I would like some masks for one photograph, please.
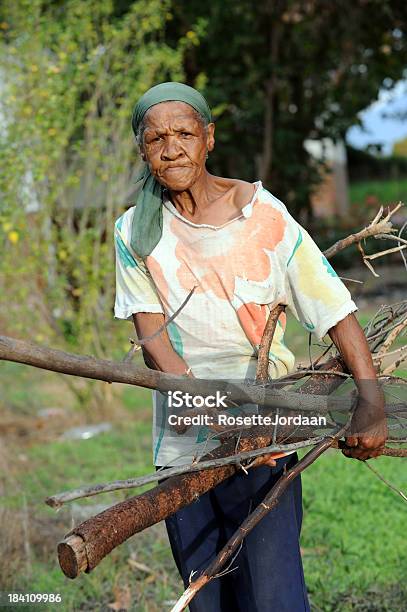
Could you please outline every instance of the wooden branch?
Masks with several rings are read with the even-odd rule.
[[[407,360],[407,346],[404,346],[402,351],[397,359],[395,360],[383,370],[382,374],[383,376],[387,376],[389,375],[401,365],[401,364]]]
[[[268,388],[242,383],[236,383],[223,379],[201,379],[172,375],[122,362],[109,361],[73,354],[0,335],[0,359],[21,363],[48,370],[76,376],[105,381],[110,383],[115,382],[129,384],[162,391],[177,390],[203,396],[212,394],[215,387],[220,393],[228,395],[228,400],[237,404],[252,403],[267,407],[293,409],[297,411],[306,410],[323,413],[336,408],[346,409],[347,401],[340,398],[328,398],[324,395],[315,395],[303,394],[300,398],[297,393],[276,389],[272,385]]]
[[[407,327],[407,317],[399,323],[388,335],[381,346],[380,350],[375,357],[376,359],[383,358],[388,350],[396,339],[398,335],[402,333]]]
[[[285,310],[286,306],[278,303],[271,311],[268,317],[267,322],[262,337],[259,348],[257,360],[258,360],[256,374],[256,381],[260,383],[266,383],[269,379],[268,371],[269,365],[269,353],[278,319],[281,314]]]
[[[321,441],[322,436],[312,438],[308,438],[298,442],[282,444],[273,444],[269,446],[251,451],[239,452],[232,456],[219,459],[213,459],[185,465],[171,467],[153,472],[144,476],[86,486],[56,494],[45,499],[45,503],[51,507],[57,509],[68,503],[76,500],[114,491],[136,488],[155,482],[163,478],[163,472],[166,478],[183,474],[187,474],[225,465],[238,464],[250,459],[271,453],[296,451],[316,444]],[[407,448],[397,448],[385,447],[381,455],[392,457],[407,457]],[[345,445],[333,444],[332,448],[341,450]]]
[[[169,478],[152,489],[142,494],[126,500],[87,520],[69,532],[58,546],[58,557],[62,571],[70,578],[75,578],[83,571],[89,572],[112,550],[134,534],[166,518],[181,508],[189,504],[203,494],[236,472],[236,457],[233,464],[206,470],[202,473],[192,473]],[[236,442],[232,440],[207,454],[204,459],[212,459],[235,454]],[[268,439],[240,440],[239,449],[248,450],[268,443]],[[86,567],[83,561],[86,557]],[[161,478],[166,477],[161,473]]]
[[[285,444],[274,444],[261,448],[257,448],[240,452],[236,452],[234,455],[215,459],[204,460],[194,463],[166,468],[138,478],[122,480],[117,480],[112,482],[87,486],[72,490],[63,492],[46,498],[45,503],[51,507],[58,509],[64,504],[78,499],[98,495],[98,494],[120,490],[140,487],[162,479],[164,472],[166,478],[183,474],[187,474],[221,466],[239,464],[249,459],[274,452],[278,453],[295,451],[317,443],[322,439],[321,435],[313,438],[309,438],[296,442]]]
[[[137,341],[132,341],[141,347],[157,337],[164,331],[168,328],[169,324],[173,322],[183,309],[189,301],[193,294],[197,286],[194,286],[188,294],[186,298],[175,312],[166,320],[164,324],[157,329],[152,335],[144,337],[143,339],[137,339]]]
[[[383,235],[391,233],[394,229],[390,219],[392,215],[399,210],[403,203],[399,203],[396,207],[387,214],[384,218],[380,220],[383,212],[383,208],[381,208],[373,220],[368,226],[356,233],[350,235],[343,239],[338,241],[324,252],[325,256],[328,258],[332,257],[342,250],[354,244],[359,243],[366,238],[382,234]]]
[[[178,309],[165,321],[163,325],[158,328],[153,334],[142,339],[135,340],[131,338],[129,339],[132,346],[131,347],[126,355],[123,360],[123,362],[131,362],[136,352],[149,342],[159,336],[163,332],[167,329],[171,322],[176,318],[186,305],[192,296],[197,286],[194,286],[189,293]]]

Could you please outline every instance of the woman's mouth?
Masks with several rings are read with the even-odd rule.
[[[167,172],[175,172],[180,171],[187,168],[187,166],[173,166],[172,167],[168,167],[164,170],[165,174]]]

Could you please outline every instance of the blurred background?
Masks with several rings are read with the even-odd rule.
[[[168,80],[180,80],[200,89],[211,104],[216,124],[216,146],[207,163],[212,173],[253,181],[259,179],[309,231],[322,249],[370,223],[380,207],[407,200],[407,6],[402,0],[280,1],[214,0],[210,2],[167,0],[17,0],[13,3],[0,1],[0,332],[4,334],[78,353],[121,360],[134,334],[131,323],[113,320],[114,284],[113,222],[134,201],[135,179],[140,161],[129,122],[133,105],[149,86]],[[70,487],[151,473],[151,393],[144,389],[94,382],[0,362],[0,590],[62,593],[64,610],[166,610],[182,591],[162,523],[131,539],[102,562],[95,571],[72,582],[63,576],[56,559],[56,543],[72,526],[132,492],[95,497],[55,512],[44,505],[44,497]],[[305,516],[302,543],[305,571],[313,610],[405,610],[407,561],[403,532],[403,503],[359,462],[349,461],[333,451],[310,468],[303,478]],[[375,278],[363,265],[355,246],[336,256],[331,262],[340,275],[364,282],[346,282],[359,307],[359,322],[366,324],[380,306],[406,297],[406,270],[400,252],[378,260]],[[290,318],[286,341],[302,364],[309,358],[308,334]],[[374,465],[400,489],[407,483],[402,459],[380,458]],[[395,244],[372,240],[365,245],[367,254]],[[403,208],[394,220],[400,227],[407,219]]]

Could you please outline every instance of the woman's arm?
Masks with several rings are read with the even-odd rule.
[[[381,455],[387,436],[387,428],[384,407],[384,397],[383,392],[378,383],[377,376],[368,344],[365,335],[354,314],[349,314],[328,331],[329,335],[341,354],[350,372],[353,376],[359,392],[358,404],[352,422],[350,434],[346,439],[347,448],[343,451],[346,456],[364,460]]]
[[[188,372],[188,366],[184,360],[178,355],[172,346],[166,328],[158,336],[142,345],[143,356],[145,363],[149,368],[176,375],[183,375],[188,374],[192,376],[192,373]],[[161,327],[164,325],[164,315],[160,313],[148,313],[140,312],[133,315],[133,321],[136,329],[137,335],[140,340],[152,335]]]

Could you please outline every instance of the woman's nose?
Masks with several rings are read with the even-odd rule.
[[[166,140],[165,145],[162,151],[161,158],[168,161],[177,159],[183,155],[182,151],[179,146],[175,137],[169,136]]]

